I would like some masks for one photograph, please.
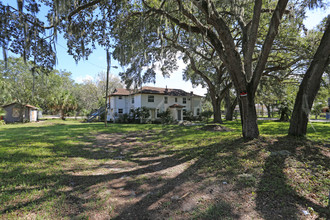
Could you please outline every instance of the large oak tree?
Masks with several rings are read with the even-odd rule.
[[[287,0],[279,0],[276,5],[264,3],[261,0],[240,2],[235,0],[233,4],[226,2],[218,2],[209,0],[199,1],[189,1],[189,2],[177,0],[178,1],[142,1],[144,8],[139,8],[139,12],[144,14],[144,18],[157,19],[161,20],[164,24],[170,23],[192,35],[195,34],[201,37],[206,41],[214,48],[225,68],[229,73],[236,90],[240,97],[243,134],[244,138],[254,138],[259,136],[254,98],[256,90],[264,70],[275,38],[278,32],[279,27],[283,14],[286,12]],[[258,35],[259,29],[267,29],[267,34],[262,40]],[[258,27],[262,20],[263,24],[268,17],[268,20],[264,26]],[[262,45],[257,44],[257,40],[262,41]],[[236,34],[241,36],[237,42]],[[265,17],[261,17],[264,11],[266,13]]]

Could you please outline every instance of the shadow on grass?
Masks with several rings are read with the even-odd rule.
[[[314,144],[304,139],[299,139],[291,137],[283,137],[267,147],[268,151],[272,152],[265,162],[263,174],[257,187],[256,208],[265,219],[300,219],[303,214],[302,210],[306,210],[310,207],[319,214],[319,217],[324,217],[326,218],[330,216],[329,207],[324,207],[311,200],[311,199],[298,194],[296,190],[288,183],[296,181],[296,185],[300,180],[301,176],[294,176],[291,178],[299,178],[289,180],[285,172],[285,169],[295,169],[294,167],[290,167],[285,163],[289,159],[303,163],[313,162],[315,167],[321,164],[325,167],[330,167],[329,158],[323,154],[316,148],[311,149],[310,145]],[[308,172],[308,169],[303,172]]]
[[[170,166],[175,166],[191,160],[195,160],[194,164],[190,166],[178,175],[175,177],[168,180],[163,184],[153,188],[152,193],[145,197],[144,197],[134,204],[127,207],[123,210],[120,213],[115,219],[152,219],[159,218],[158,214],[160,213],[159,207],[151,208],[153,204],[157,204],[162,198],[181,187],[186,183],[192,181],[197,183],[203,179],[204,173],[202,176],[197,172],[201,169],[209,167],[214,161],[218,152],[220,152],[226,149],[225,145],[212,145],[204,147],[198,147],[182,150],[176,150],[171,159],[167,158],[164,161],[166,165],[164,166],[160,165],[164,170]],[[218,198],[218,203],[207,208],[203,211],[199,211],[195,214],[195,218],[204,219],[238,218],[238,215],[233,213],[231,205]],[[225,160],[230,160],[230,163],[236,163],[237,160],[234,156],[229,158],[222,158]],[[237,146],[242,140],[235,140],[229,147]],[[172,153],[174,152],[165,152],[165,154]],[[224,171],[222,175],[226,175]],[[167,163],[171,160],[170,164]]]
[[[258,147],[253,151],[248,148],[249,144],[238,138],[230,140],[229,136],[235,133],[225,133],[221,143],[197,145],[198,142],[216,137],[214,133],[200,131],[183,127],[144,125],[134,127],[129,125],[121,125],[104,128],[102,124],[75,124],[73,125],[52,125],[45,127],[32,127],[11,128],[6,131],[6,139],[12,139],[11,143],[2,142],[7,149],[14,148],[19,144],[25,153],[13,151],[0,156],[5,165],[5,169],[0,173],[1,181],[4,186],[1,190],[2,194],[1,215],[12,212],[33,211],[45,203],[50,202],[53,207],[57,207],[52,217],[62,218],[67,217],[73,218],[82,217],[87,213],[93,211],[93,207],[89,207],[88,203],[96,203],[98,195],[93,190],[103,184],[106,190],[133,190],[139,193],[131,198],[137,201],[122,205],[114,219],[153,219],[161,217],[169,217],[162,213],[160,201],[189,182],[200,183],[209,175],[214,176],[220,176],[225,179],[234,179],[238,174],[249,172],[242,163],[243,159],[253,161],[257,159],[262,148]],[[297,203],[303,206],[308,205],[324,216],[327,212],[325,208],[297,194],[293,188],[288,184],[288,180],[284,172],[286,156],[270,156],[265,160],[264,170],[257,188],[256,209],[266,220],[275,218],[292,219],[298,218],[299,214]],[[220,219],[231,218],[236,219],[240,217],[234,210],[233,205],[221,198],[217,198],[213,205],[201,210],[196,209],[193,217],[199,219]],[[269,151],[287,150],[296,156],[296,149],[307,143],[286,138],[280,138],[275,143],[265,146]],[[314,157],[308,159],[324,166],[330,165],[326,157],[318,152],[312,152],[306,146],[297,160],[305,160],[312,153]],[[155,173],[190,162],[194,162],[177,175],[167,179],[159,179]],[[70,158],[78,158],[90,163],[81,167],[73,165],[71,169],[62,169],[62,162],[66,162]],[[146,194],[142,192],[142,187],[137,178],[148,174],[154,174],[148,181],[150,189]],[[20,193],[31,193],[35,190],[44,190],[44,192],[18,202],[11,202],[19,199]],[[47,143],[44,148],[48,150],[46,155],[38,155],[43,148],[34,145],[30,146],[33,142]],[[29,134],[15,139],[16,133],[24,133],[28,128]],[[116,168],[116,172],[98,173],[99,169],[111,170]],[[178,149],[170,145],[184,144],[186,141],[186,147]],[[130,199],[130,195],[119,195],[118,198]],[[116,161],[116,166],[106,162],[110,160]],[[35,163],[39,163],[37,167],[29,171]],[[103,137],[96,133],[109,134]],[[126,181],[124,177],[131,177],[130,181]],[[242,152],[247,152],[246,156],[241,156]],[[237,190],[241,187],[237,183]],[[34,153],[33,148],[39,151]],[[119,165],[125,163],[129,165]]]
[[[288,133],[289,126],[289,122],[269,121],[264,120],[259,120],[258,123],[259,129],[261,134],[266,135],[286,136]],[[329,142],[330,130],[330,123],[328,122],[309,122],[307,128],[307,137],[315,141]]]
[[[77,217],[88,211],[85,204],[95,199],[90,197],[83,199],[82,195],[90,194],[91,188],[100,184],[122,179],[123,176],[135,177],[146,174],[150,174],[180,165],[195,159],[194,165],[190,166],[177,176],[171,179],[159,181],[157,178],[151,179],[152,192],[158,192],[149,194],[127,209],[122,210],[117,218],[133,218],[129,214],[135,213],[134,218],[142,218],[151,213],[149,206],[174,189],[193,177],[199,177],[194,173],[202,166],[209,166],[210,154],[215,156],[217,152],[224,150],[225,145],[214,145],[177,150],[161,144],[154,147],[155,143],[140,143],[140,138],[156,135],[154,132],[148,132],[148,126],[140,126],[146,128],[143,132],[139,131],[127,133],[127,126],[120,126],[103,131],[110,133],[111,141],[106,140],[96,145],[99,140],[89,133],[96,130],[102,132],[100,126],[91,124],[86,130],[85,125],[52,125],[45,127],[29,127],[13,128],[6,130],[6,136],[14,141],[6,144],[5,148],[16,148],[18,143],[25,153],[14,151],[1,155],[1,159],[8,166],[0,174],[3,181],[1,215],[17,211],[31,211],[42,204],[53,200],[59,208],[58,217]],[[79,171],[76,166],[71,169],[62,170],[61,163],[71,157],[98,160],[112,160],[135,163],[137,168],[131,167],[131,169],[114,173],[102,174],[74,174],[75,171]],[[230,205],[220,200],[219,204],[205,211],[208,216],[235,216],[230,211]],[[14,202],[21,193],[32,193],[39,190],[45,191],[22,201]],[[96,165],[91,165],[82,171],[92,171],[101,168],[112,168],[111,165],[100,164]],[[29,130],[28,140],[24,141],[24,136],[15,140],[14,135],[25,131]],[[135,181],[126,181],[124,188],[139,188]],[[186,135],[191,135],[195,131],[189,131],[176,133],[176,137],[182,138]],[[47,146],[43,148],[29,145],[37,141],[41,143],[47,142]],[[42,150],[48,150],[51,156],[42,156],[37,154]],[[75,137],[84,141],[76,143],[70,143],[70,137]],[[173,128],[168,126],[168,131],[172,132]],[[227,160],[235,160],[231,164],[237,160],[231,157]],[[150,159],[146,161],[141,159],[146,157]],[[56,165],[51,170],[46,169]],[[113,135],[113,131],[120,132]],[[36,167],[31,163],[38,163]],[[30,165],[35,168],[29,170]],[[113,189],[116,186],[109,184]],[[12,169],[6,169],[12,165]],[[157,141],[161,140],[159,135]],[[133,145],[128,144],[133,141]],[[158,156],[167,155],[164,157]]]

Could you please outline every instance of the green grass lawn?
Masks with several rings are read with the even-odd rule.
[[[329,206],[328,195],[330,187],[329,155],[330,123],[314,123],[309,125],[307,138],[294,138],[286,136],[289,124],[269,121],[259,121],[260,138],[252,141],[243,141],[241,133],[241,125],[237,122],[225,122],[224,126],[232,130],[228,132],[203,131],[194,126],[188,127],[173,125],[153,125],[111,124],[106,129],[102,123],[81,123],[77,121],[48,120],[38,123],[0,125],[0,218],[5,219],[29,218],[36,219],[77,219],[101,218],[134,219],[143,217],[130,215],[132,210],[137,210],[145,216],[152,218],[235,219],[244,216],[248,209],[250,218],[281,219],[294,219],[305,217],[326,219],[329,214]],[[180,200],[171,199],[170,195],[181,194]],[[301,210],[308,210],[311,215],[305,216]],[[135,194],[125,195],[133,190]]]

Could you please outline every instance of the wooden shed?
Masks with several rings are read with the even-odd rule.
[[[25,105],[15,102],[10,104],[2,106],[5,111],[6,111],[6,116],[5,114],[4,120],[6,123],[23,122],[34,122],[38,120],[38,108],[34,106],[30,105]]]

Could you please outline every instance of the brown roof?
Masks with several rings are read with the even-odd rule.
[[[114,92],[109,95],[113,96],[117,96],[115,95],[121,96],[121,95],[125,96],[130,95],[130,90],[128,90],[124,88],[117,88],[113,91]]]
[[[144,94],[157,94],[175,96],[191,96],[202,97],[192,93],[188,93],[183,90],[179,89],[172,89],[155,87],[145,86],[140,89],[139,89],[135,92],[125,89],[115,89],[115,91],[110,95],[127,95],[139,93]]]
[[[173,108],[183,108],[186,107],[179,104],[174,104],[168,107]]]
[[[3,106],[2,105],[3,108],[16,104],[23,105],[21,103],[14,102]],[[23,106],[34,109],[39,109],[37,107],[30,105],[26,104],[28,105],[24,105]]]

